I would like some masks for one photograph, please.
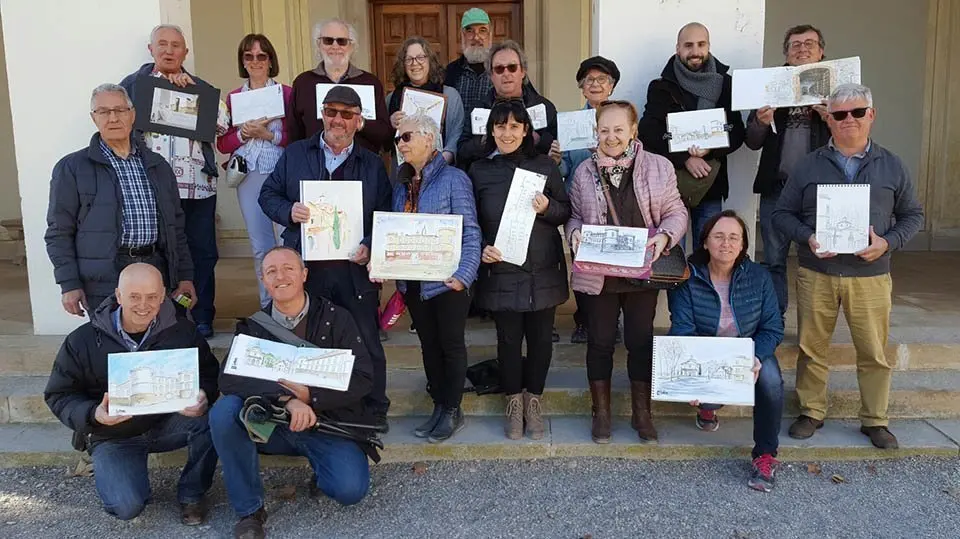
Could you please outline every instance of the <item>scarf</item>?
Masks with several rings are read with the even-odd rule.
[[[724,76],[717,72],[717,66],[715,58],[710,54],[700,71],[692,71],[683,64],[678,57],[674,55],[673,67],[678,83],[682,89],[698,97],[697,110],[715,109],[723,89]]]
[[[592,153],[592,158],[597,167],[599,173],[600,179],[608,182],[616,188],[619,188],[624,175],[632,170],[636,156],[640,146],[639,141],[633,140],[628,143],[626,151],[618,157],[614,158],[604,155],[597,150]]]

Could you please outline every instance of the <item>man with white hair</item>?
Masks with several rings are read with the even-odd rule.
[[[175,173],[184,215],[186,237],[194,268],[194,283],[196,290],[192,312],[198,331],[207,338],[213,335],[212,325],[215,314],[215,268],[218,258],[216,239],[216,192],[218,172],[214,149],[211,143],[161,133],[143,133],[147,147],[166,158]],[[124,78],[120,83],[135,102],[136,82],[139,77],[162,77],[182,88],[194,85],[210,85],[198,77],[187,72],[182,65],[189,51],[182,29],[175,25],[163,24],[152,29],[148,49],[154,61],[143,65],[135,72]],[[224,102],[220,100],[217,117],[217,135],[223,134],[229,126],[229,116]]]
[[[892,361],[885,357],[891,310],[892,281],[890,275],[891,251],[904,247],[923,225],[923,210],[915,195],[912,179],[902,160],[872,140],[869,135],[876,114],[870,89],[856,84],[846,84],[837,88],[827,101],[827,120],[832,136],[827,145],[808,154],[797,162],[780,196],[772,217],[773,224],[783,234],[797,243],[799,264],[797,283],[799,346],[796,387],[800,403],[800,415],[789,429],[790,436],[799,439],[809,438],[822,426],[827,410],[827,386],[830,342],[837,322],[839,307],[843,309],[857,353],[857,374],[861,397],[861,432],[869,437],[874,446],[883,449],[898,449],[897,439],[888,429],[887,411],[892,371]],[[816,235],[818,186],[860,184],[869,186],[870,228],[868,246],[855,254],[824,253]]]
[[[469,123],[469,114],[475,107],[480,107],[493,88],[493,83],[486,68],[492,43],[491,21],[488,14],[480,8],[472,8],[464,12],[461,21],[461,56],[447,65],[445,85],[455,88],[461,96],[467,121]]]
[[[317,23],[314,28],[313,37],[320,63],[314,69],[300,73],[293,82],[290,104],[286,112],[286,124],[290,143],[309,138],[321,130],[323,126],[317,106],[317,84],[370,85],[374,90],[376,119],[367,119],[356,135],[356,141],[361,146],[375,153],[382,151],[390,141],[391,131],[384,95],[383,85],[373,74],[358,68],[351,61],[358,39],[356,30],[352,25],[340,19],[330,19]]]

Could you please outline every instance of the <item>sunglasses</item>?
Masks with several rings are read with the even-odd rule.
[[[520,66],[516,63],[512,63],[507,65],[501,65],[493,66],[493,70],[495,74],[502,75],[505,71],[509,71],[511,73],[516,73]]]
[[[244,62],[250,62],[255,61],[264,62],[268,60],[269,58],[268,54],[264,53],[252,54],[254,53],[244,53],[243,58]]]
[[[870,107],[862,107],[849,110],[839,111],[835,111],[830,113],[836,122],[842,121],[846,119],[849,114],[858,119],[863,118],[866,114]]]
[[[412,139],[414,133],[410,131],[399,134],[395,137],[395,142],[399,144],[401,141],[405,143],[409,143]]]
[[[351,120],[360,113],[351,111],[331,108],[326,106],[323,110],[324,117],[332,119],[336,117],[339,114],[342,119],[347,120]]]
[[[335,43],[341,47],[345,47],[351,43],[351,39],[341,37],[337,38],[329,37],[321,37],[320,40],[323,45],[331,46]]]

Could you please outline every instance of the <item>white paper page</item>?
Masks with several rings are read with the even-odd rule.
[[[462,245],[462,214],[430,214],[387,212],[374,212],[370,277],[376,279],[418,281],[442,281],[452,276],[459,267]]]
[[[732,104],[733,110],[753,110],[768,106],[776,108],[802,106],[818,104],[825,100],[837,86],[848,83],[861,83],[861,64],[859,56],[793,67],[789,66],[755,69],[733,69]]]
[[[701,149],[729,148],[729,136],[725,128],[727,122],[726,111],[721,108],[710,109],[672,113],[667,114],[667,130],[671,135],[669,142],[669,152],[687,152],[691,146],[697,146]]]
[[[445,97],[409,88],[405,88],[403,94],[401,106],[401,110],[409,116],[413,116],[420,113],[430,117],[434,120],[439,128],[443,129],[443,118],[445,107]]]
[[[596,120],[596,111],[591,109],[558,113],[558,139],[561,151],[567,151],[581,149],[592,149],[597,147]]]
[[[817,185],[817,196],[816,240],[820,245],[819,253],[830,252],[841,254],[852,254],[867,248],[869,244],[870,208],[870,185],[857,185],[839,184],[837,185]]]
[[[316,88],[317,118],[322,118],[323,100],[327,93],[335,86],[345,86],[354,89],[357,93],[361,100],[362,116],[368,120],[376,120],[376,104],[374,88],[372,85],[359,85],[339,84],[317,83]]]
[[[532,125],[535,130],[546,128],[548,124],[547,112],[544,104],[542,103],[526,109],[530,116]]]
[[[285,114],[282,89],[282,85],[275,84],[258,89],[235,93],[230,95],[231,107],[231,117],[232,125],[237,126],[251,120],[282,118]]]
[[[576,261],[596,263],[625,267],[638,268],[643,267],[646,251],[646,244],[648,237],[648,228],[640,228],[624,227],[601,225],[585,225],[581,229],[581,242],[576,254]]]
[[[525,264],[532,230],[536,216],[536,212],[533,207],[533,201],[536,194],[543,191],[547,178],[543,175],[523,169],[517,168],[515,172],[504,208],[494,246],[501,252],[503,261],[518,265]]]
[[[482,135],[486,134],[486,126],[492,109],[478,108],[473,109],[471,113],[471,124],[472,134],[477,135]]]
[[[688,402],[696,400],[707,403],[754,406],[754,389],[753,377],[754,343],[751,338],[687,337],[655,336],[652,393],[652,400],[674,402]]]
[[[197,403],[199,388],[198,352],[196,348],[108,354],[108,370],[109,416],[114,417],[128,415],[146,415],[178,412]]]
[[[328,180],[326,181],[301,181],[301,202],[307,206],[311,214],[308,221],[300,224],[301,232],[301,251],[305,261],[322,260],[348,260],[359,246],[363,236],[363,198],[362,181],[346,181]]]
[[[224,373],[271,381],[276,381],[282,378],[311,387],[323,388],[344,391],[349,385],[354,358],[351,350],[343,349],[301,348],[286,344],[257,338],[239,333],[233,340],[226,362]]]

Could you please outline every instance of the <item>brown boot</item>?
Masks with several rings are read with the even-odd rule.
[[[640,439],[646,441],[656,441],[658,438],[657,432],[652,421],[650,410],[651,392],[651,385],[649,382],[635,381],[631,381],[632,420],[631,421],[632,428],[637,431]]]
[[[611,384],[610,380],[592,380],[589,382],[592,401],[592,420],[591,435],[594,442],[600,444],[606,444],[610,442],[611,436],[611,419],[610,398]]]
[[[541,395],[523,392],[524,404],[524,418],[527,434],[534,440],[539,440],[543,438],[545,431],[544,423],[542,415],[541,399]]]
[[[522,394],[518,393],[506,396],[506,403],[505,416],[506,414],[505,431],[506,437],[512,440],[517,440],[523,437],[523,409]]]

